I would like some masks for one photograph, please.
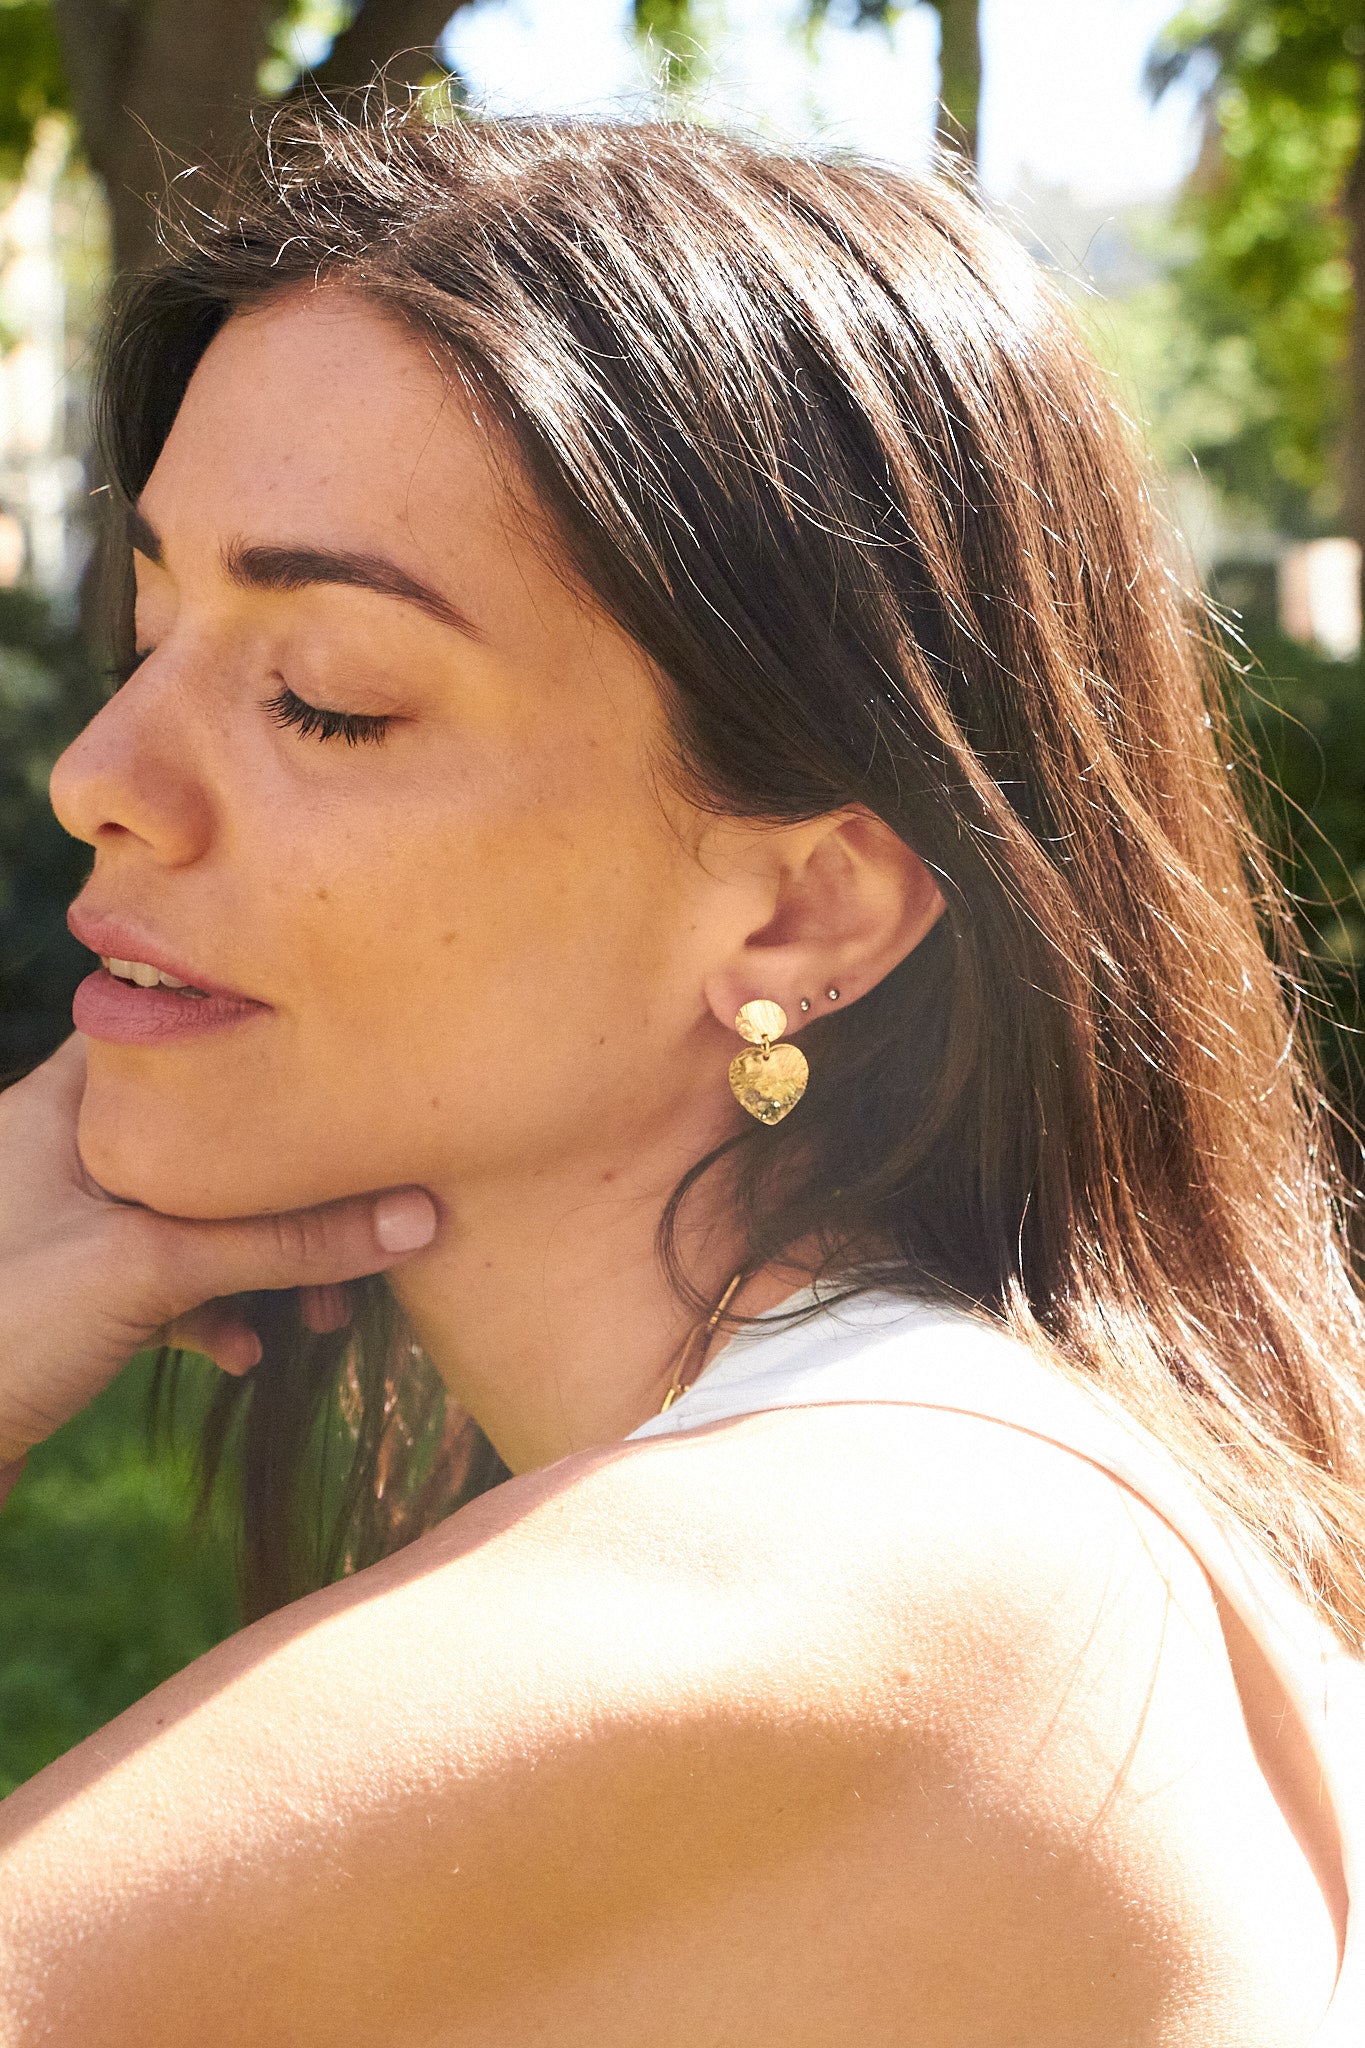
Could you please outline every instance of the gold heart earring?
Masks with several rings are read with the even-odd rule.
[[[784,1009],[774,1001],[759,999],[744,1003],[735,1018],[735,1028],[751,1047],[737,1055],[729,1066],[729,1083],[738,1103],[751,1115],[767,1125],[776,1125],[790,1113],[806,1090],[809,1070],[806,1058],[797,1045],[777,1042],[788,1025]]]

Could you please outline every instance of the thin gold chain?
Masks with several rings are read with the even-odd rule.
[[[675,1368],[672,1380],[662,1402],[659,1413],[664,1413],[689,1389],[704,1367],[711,1340],[724,1312],[744,1277],[742,1270],[733,1275],[711,1315],[704,1324],[698,1323],[689,1334]],[[693,1350],[699,1346],[694,1371],[685,1380],[684,1375],[692,1359]]]

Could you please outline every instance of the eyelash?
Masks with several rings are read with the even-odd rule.
[[[284,684],[264,705],[264,709],[278,727],[296,729],[303,735],[323,742],[341,738],[349,746],[380,743],[392,721],[389,716],[339,712],[309,704]],[[138,651],[131,659],[111,665],[103,673],[116,689],[122,687],[146,658],[146,651]]]
[[[283,728],[294,728],[306,736],[323,741],[342,739],[349,746],[381,742],[392,719],[386,715],[372,715],[335,711],[312,705],[300,698],[286,685],[265,702],[264,708],[275,724]]]

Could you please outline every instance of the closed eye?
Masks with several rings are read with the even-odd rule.
[[[389,716],[336,711],[312,705],[299,697],[285,684],[266,702],[264,708],[275,723],[282,728],[293,728],[305,735],[323,741],[342,739],[349,746],[381,742],[392,720]]]

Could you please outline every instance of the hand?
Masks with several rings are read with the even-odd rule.
[[[387,1268],[431,1241],[437,1222],[435,1203],[421,1188],[405,1188],[279,1215],[209,1223],[174,1218],[112,1198],[92,1182],[78,1159],[76,1127],[85,1074],[84,1043],[75,1035],[35,1073],[0,1094],[0,1463],[11,1462],[82,1409],[153,1336],[204,1352],[226,1371],[243,1374],[260,1359],[260,1342],[227,1297],[255,1289],[304,1288],[304,1319],[315,1329],[337,1328],[346,1318],[338,1283]]]

